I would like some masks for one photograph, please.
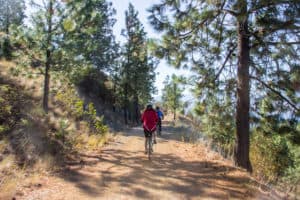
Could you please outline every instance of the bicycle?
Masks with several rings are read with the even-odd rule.
[[[146,145],[145,143],[148,156],[148,159],[151,160],[151,155],[153,152],[153,132],[147,132],[146,139]]]

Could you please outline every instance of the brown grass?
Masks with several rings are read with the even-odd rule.
[[[0,139],[0,199],[10,199],[16,195],[18,188],[23,187],[29,184],[34,184],[43,174],[57,171],[62,168],[65,157],[69,152],[79,152],[83,150],[96,150],[103,146],[109,138],[108,133],[102,136],[92,135],[89,132],[90,130],[86,122],[80,122],[79,130],[77,127],[78,123],[74,118],[70,116],[67,110],[56,101],[50,93],[49,103],[50,111],[47,116],[41,107],[42,92],[43,84],[43,76],[37,75],[38,71],[30,68],[25,69],[35,75],[27,76],[24,70],[19,73],[19,76],[13,76],[11,72],[17,67],[15,63],[3,60],[0,60],[0,77],[13,87],[20,88],[20,92],[26,99],[26,105],[21,105],[22,118],[7,138]],[[61,120],[66,120],[68,125],[65,130],[68,134],[63,142],[55,137],[56,133],[61,130],[60,123]],[[63,85],[60,81],[52,82],[51,88],[59,88]],[[6,150],[7,154],[3,154]]]

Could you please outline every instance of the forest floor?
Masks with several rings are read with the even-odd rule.
[[[151,162],[144,153],[144,141],[143,132],[141,127],[131,128],[116,135],[110,143],[97,152],[92,152],[81,154],[67,162],[66,167],[59,172],[43,175],[36,179],[34,184],[24,180],[24,184],[20,186],[15,199],[34,200],[91,199],[185,199],[245,199],[284,199],[281,195],[264,187],[252,178],[249,174],[242,170],[233,166],[231,162],[222,158],[220,155],[212,151],[202,143],[195,144],[184,142],[184,135],[188,134],[188,127],[182,127],[174,126],[171,122],[165,121],[163,124],[163,128],[162,136],[158,138],[158,142],[154,147],[154,153]]]

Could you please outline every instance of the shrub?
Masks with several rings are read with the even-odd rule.
[[[77,120],[81,120],[85,113],[84,112],[84,103],[80,98],[75,95],[76,93],[75,89],[71,88],[67,89],[61,90],[56,93],[56,97],[59,103],[64,106],[67,110],[70,116],[74,117]]]
[[[93,104],[94,103],[89,103],[86,112],[84,109],[84,103],[80,98],[75,95],[75,89],[70,89],[66,90],[57,92],[56,97],[59,102],[59,103],[64,105],[68,111],[69,115],[73,116],[76,120],[82,120],[85,118],[88,122],[89,126],[94,133],[98,134],[102,134],[108,132],[108,127],[104,124],[103,120],[103,116],[99,117],[98,115],[97,117],[97,112]]]
[[[250,158],[252,163],[255,175],[261,178],[270,182],[275,182],[279,178],[284,175],[288,168],[294,166],[293,154],[292,154],[290,149],[288,145],[288,141],[285,137],[275,134],[269,135],[265,135],[261,132],[255,130],[251,138]]]
[[[7,59],[8,60],[10,60],[12,57],[12,47],[9,37],[0,35],[0,58],[3,57]]]
[[[67,129],[69,125],[69,123],[67,119],[63,119],[65,120],[60,120],[59,123],[59,130],[55,133],[55,137],[58,139],[62,140],[64,143],[65,139],[65,138],[68,133],[69,132],[65,129]]]
[[[16,122],[19,117],[20,113],[19,104],[20,102],[19,95],[16,90],[8,85],[1,85],[0,88],[0,105],[1,103],[0,110],[0,125],[1,123],[0,130],[0,134],[1,134],[11,129]]]
[[[96,109],[94,107],[93,103],[89,103],[88,108],[87,114],[89,119],[89,124],[92,129],[93,129],[95,133],[99,134],[103,134],[107,132],[108,132],[108,128],[103,122],[103,116],[99,117],[97,115]]]
[[[288,188],[287,189],[292,192],[295,193],[295,196],[299,196],[300,194],[300,155],[300,147],[298,146],[293,146],[291,149],[293,153],[295,156],[295,165],[291,167],[290,166],[288,170],[287,168],[287,172],[286,174],[282,179],[283,186],[288,186]]]
[[[224,157],[230,157],[233,153],[235,138],[235,126],[234,115],[232,109],[230,105],[223,104],[214,100],[208,103],[210,104],[203,103],[205,104],[198,104],[197,107],[196,113],[201,115],[201,132],[210,139],[215,147],[220,150]]]

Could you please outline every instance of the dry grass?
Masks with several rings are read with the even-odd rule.
[[[9,155],[5,157],[4,158],[0,163],[0,173],[1,171],[0,178],[0,199],[11,199],[16,193],[18,185],[18,180],[23,176],[23,172],[22,170],[18,170],[18,168],[15,162],[15,156],[13,155]]]
[[[113,136],[107,133],[103,135],[90,135],[86,133],[78,135],[73,141],[74,143],[74,149],[76,149],[78,151],[88,150],[88,151],[92,150],[96,150],[104,146]]]
[[[57,160],[62,161],[65,159],[59,156],[63,153],[67,153],[64,148],[77,151],[95,150],[102,147],[109,139],[109,134],[101,135],[91,135],[89,127],[87,123],[83,121],[79,122],[70,116],[70,113],[60,104],[55,99],[50,91],[49,105],[50,111],[46,116],[41,106],[43,82],[43,76],[37,74],[39,71],[30,68],[26,68],[26,72],[30,71],[31,75],[26,74],[25,71],[18,71],[18,76],[13,75],[17,68],[15,63],[3,60],[0,60],[0,77],[24,88],[20,93],[26,94],[26,100],[29,104],[21,108],[22,116],[15,129],[11,134],[14,138],[12,139],[17,145],[10,147],[12,141],[7,138],[0,139],[0,199],[12,199],[16,194],[19,188],[29,184],[35,184],[40,179],[39,177],[46,173],[59,170],[62,166],[57,164]],[[62,131],[62,128],[67,134],[64,142],[59,141],[55,136],[57,132]],[[58,80],[52,83],[51,88],[60,89],[63,83]],[[67,121],[67,127],[61,127],[60,121]],[[2,153],[7,149],[11,149],[5,154]]]
[[[7,178],[3,180],[5,181],[0,187],[0,199],[11,199],[16,195],[17,191],[17,187],[18,179],[16,178],[10,178],[7,180],[6,180]]]

